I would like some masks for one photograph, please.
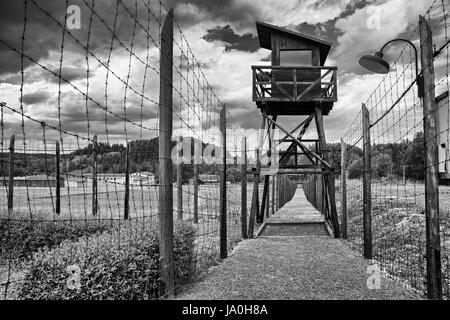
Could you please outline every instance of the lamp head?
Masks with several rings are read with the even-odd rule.
[[[373,72],[382,74],[386,74],[389,72],[390,66],[389,68],[389,63],[384,60],[383,57],[383,53],[379,51],[378,51],[371,55],[366,55],[362,56],[359,60],[359,64],[366,69]]]

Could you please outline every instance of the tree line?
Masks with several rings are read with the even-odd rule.
[[[413,140],[405,139],[396,143],[375,144],[371,146],[371,156],[372,178],[377,179],[385,178],[392,179],[401,179],[424,180],[424,164],[425,158],[424,137],[423,132],[417,132]],[[357,179],[362,177],[363,169],[363,152],[362,148],[347,145],[347,157],[348,179]],[[338,173],[341,169],[341,146],[339,142],[334,144],[328,144],[325,152]]]

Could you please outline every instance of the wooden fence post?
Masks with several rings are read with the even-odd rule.
[[[314,179],[315,185],[315,205],[317,210],[323,214],[322,207],[321,209],[322,197],[322,185],[321,180],[322,182],[322,176],[318,174],[316,174],[314,175],[315,181]]]
[[[283,180],[283,175],[280,175],[279,178],[278,196],[279,200],[278,198],[278,204],[280,210],[282,207],[282,194],[283,182],[282,184]]]
[[[348,235],[347,234],[347,210],[346,177],[346,146],[344,141],[342,137],[341,140],[341,209],[342,219],[341,224],[342,222],[341,230],[342,238],[347,239]]]
[[[267,189],[266,206],[266,218],[270,218],[270,176],[267,176]]]
[[[247,227],[247,142],[246,137],[242,137],[242,149],[241,154],[242,152],[241,175],[241,231],[243,240],[248,238]]]
[[[98,211],[98,205],[97,178],[97,146],[98,148],[97,141],[97,137],[96,134],[93,138],[92,153],[92,214],[94,217],[97,213]]]
[[[221,177],[220,194],[220,258],[223,259],[227,258],[227,209],[226,200],[227,202],[226,193],[227,174],[226,172],[227,168],[226,163],[227,154],[226,141],[226,109],[225,104],[221,110],[220,117],[220,126],[222,137],[222,158],[223,164]]]
[[[129,157],[130,147],[129,143],[127,142],[126,148],[125,175],[125,186],[124,205],[124,218],[125,220],[129,218],[129,187],[130,185],[129,174],[130,168],[129,170],[130,165],[130,161]]]
[[[266,203],[267,205],[268,191],[269,176],[265,175],[264,178],[263,192],[261,202],[261,208],[257,221],[259,223],[263,223],[264,219],[265,213],[268,209]]]
[[[254,177],[252,199],[252,200],[249,219],[248,232],[248,237],[253,239],[254,235],[254,230],[255,220],[256,218],[259,214],[259,174],[255,172]],[[258,171],[260,161],[259,158],[259,149],[256,149],[256,170]]]
[[[56,202],[55,211],[56,215],[60,215],[61,205],[61,198],[60,193],[61,189],[61,185],[60,164],[60,146],[59,141],[56,141],[56,143],[55,148],[56,146],[55,157],[56,177],[56,191],[55,189],[56,195]]]
[[[197,145],[196,141],[192,138],[194,145],[194,174],[193,178],[194,196],[194,209],[193,207],[194,213],[193,211],[194,216],[193,219],[195,224],[198,224],[198,202],[199,180],[198,182],[199,174],[199,166],[201,159],[199,152],[203,151],[201,149],[197,151]]]
[[[275,177],[275,202],[275,211],[278,211],[279,209],[279,176],[278,173]]]
[[[370,127],[370,118],[369,111],[363,103],[362,108],[362,118],[363,140],[363,152],[364,156],[363,163],[363,214],[364,256],[367,259],[372,259],[373,255],[372,239],[371,218],[371,156]]]
[[[432,33],[428,22],[425,18],[421,16],[419,25],[420,33],[420,40],[422,71],[425,93],[423,100],[424,128],[425,156],[425,200],[426,222],[426,238],[427,242],[426,246],[427,266],[427,296],[431,299],[442,299],[442,285],[441,264],[440,241],[439,210],[439,197],[438,156],[437,133],[436,122],[437,124],[437,112],[435,98],[435,79],[433,59]]]
[[[171,146],[172,128],[172,107],[173,63],[173,9],[170,9],[165,19],[161,32],[160,69],[160,95],[159,100],[160,104],[159,123],[159,172],[160,176],[159,183],[159,210],[158,214],[159,224],[160,275],[160,280],[159,289],[161,297],[173,298],[174,292],[174,272],[173,249],[173,195],[172,172]]]
[[[183,220],[183,200],[182,179],[182,159],[180,153],[182,149],[183,138],[180,136],[178,141],[177,148],[178,163],[177,164],[177,188],[176,186],[177,192],[177,216],[178,220]]]
[[[12,214],[13,208],[14,187],[14,155],[15,135],[10,136],[9,155],[9,173],[8,194],[8,215]]]
[[[271,178],[272,184],[271,189],[272,193],[271,210],[271,214],[274,215],[275,213],[275,188],[276,190],[275,183],[275,176],[277,175],[272,175],[272,180]]]

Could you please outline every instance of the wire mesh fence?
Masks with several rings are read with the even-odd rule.
[[[71,19],[68,0],[55,6],[41,1],[25,0],[17,3],[23,19],[21,28],[1,39],[0,43],[17,69],[15,84],[2,89],[6,101],[1,103],[1,145],[0,162],[1,190],[0,227],[1,231],[0,276],[2,298],[53,299],[139,299],[160,298],[158,221],[161,183],[160,160],[160,111],[167,107],[158,97],[161,79],[167,80],[160,70],[160,57],[167,53],[162,52],[161,29],[169,11],[162,2],[139,0],[93,1],[83,0],[76,2],[82,17],[82,29],[70,29],[66,22]],[[173,30],[172,133],[173,209],[174,229],[173,244],[175,291],[199,276],[220,258],[221,179],[225,179],[226,207],[225,218],[227,250],[231,249],[242,237],[242,230],[247,228],[247,221],[241,217],[243,193],[242,180],[247,178],[235,160],[241,155],[241,128],[227,110],[224,119],[228,137],[225,154],[230,161],[224,177],[223,162],[207,162],[204,150],[217,157],[223,144],[221,140],[221,111],[225,108],[213,90],[180,25],[175,21]],[[55,38],[46,43],[49,57],[43,57],[36,53],[34,39],[38,39],[35,21],[40,21],[54,30]],[[45,88],[50,96],[36,108],[29,98]],[[203,157],[196,163],[196,148],[200,148]]]
[[[449,265],[448,261],[449,247],[448,239],[449,229],[448,185],[449,107],[449,72],[448,1],[435,1],[424,16],[430,27],[432,34],[433,51],[431,56],[435,78],[421,93],[422,78],[430,68],[424,62],[425,42],[424,33],[419,24],[412,32],[413,39],[420,39],[420,54],[418,61],[422,56],[422,66],[417,77],[415,66],[416,54],[412,45],[406,44],[395,47],[401,52],[392,63],[389,71],[378,86],[364,103],[364,107],[349,127],[343,138],[346,150],[346,185],[344,191],[347,199],[348,239],[357,250],[361,251],[365,248],[364,210],[364,177],[370,177],[368,202],[371,207],[371,237],[373,253],[372,257],[388,275],[425,294],[429,288],[430,280],[427,276],[427,260],[430,254],[427,248],[427,238],[426,207],[432,196],[432,189],[427,189],[425,181],[429,173],[427,168],[434,168],[439,176],[439,213],[438,226],[440,223],[440,250],[442,291],[444,298],[449,298]],[[430,115],[424,113],[424,100],[429,96],[436,108],[429,113],[435,114],[436,134],[428,135],[424,134],[424,119]],[[363,120],[366,107],[370,124],[366,130],[369,143],[367,147],[371,165],[366,169],[364,162],[366,158],[363,151],[365,142]],[[431,163],[425,158],[435,151],[438,161]],[[436,142],[438,151],[430,148]]]

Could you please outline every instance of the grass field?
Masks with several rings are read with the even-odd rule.
[[[408,182],[406,184],[395,182],[376,182],[372,184],[372,226],[374,259],[378,261],[383,268],[389,275],[402,281],[421,292],[426,292],[426,262],[425,258],[426,242],[425,201],[425,188],[423,183]],[[362,187],[362,180],[349,180],[347,184],[348,230],[350,243],[357,251],[362,251],[363,246]],[[449,262],[450,246],[450,186],[440,186],[439,194],[440,210],[441,260],[443,277],[443,292],[446,297],[450,297],[450,266]]]
[[[54,211],[55,199],[55,189],[44,188],[18,187],[14,188],[14,209],[8,219],[7,206],[7,193],[5,188],[0,189],[0,220],[5,221],[24,223],[31,221],[33,226],[52,225],[67,225],[76,223],[87,226],[98,222],[121,228],[126,228],[127,224],[123,219],[125,189],[122,185],[102,185],[98,186],[98,212],[97,216],[92,216],[92,195],[89,188],[62,188],[61,193],[61,215],[56,215]],[[201,276],[210,266],[218,261],[219,245],[219,184],[205,184],[199,186],[199,222],[196,226],[196,262],[197,276]],[[128,224],[133,223],[142,223],[157,224],[158,218],[158,192],[156,187],[130,187],[130,211]],[[241,184],[227,184],[227,229],[228,249],[233,248],[236,243],[241,240]],[[9,287],[8,297],[13,297],[17,287],[13,284],[19,284],[24,273],[22,261],[4,251],[0,260],[0,282],[4,288],[9,276],[12,284]],[[193,185],[183,185],[183,220],[193,220]],[[250,182],[247,189],[247,197],[248,213],[250,209],[253,186]],[[174,188],[173,198],[174,220],[177,220],[177,211],[176,188]],[[259,190],[262,194],[262,183]]]

